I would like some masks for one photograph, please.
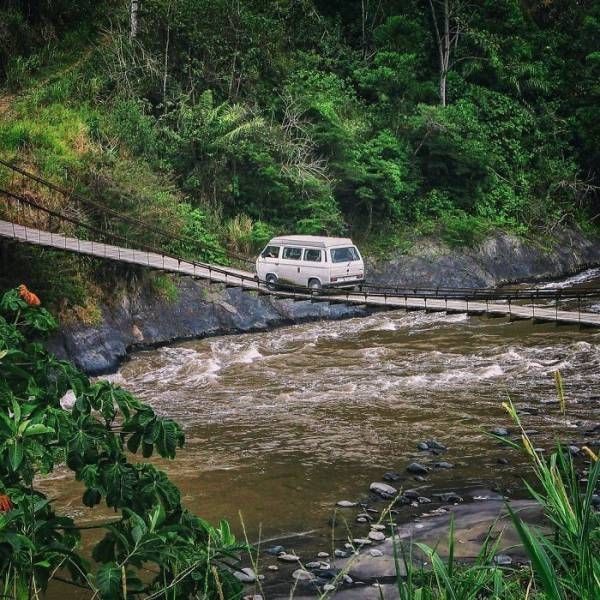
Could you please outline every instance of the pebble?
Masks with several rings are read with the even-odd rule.
[[[508,459],[504,457],[502,457],[497,459],[497,463],[503,465],[508,465],[509,463]]]
[[[571,455],[578,455],[580,452],[580,448],[574,445],[569,445],[568,448]]]
[[[349,508],[354,507],[358,504],[357,503],[346,500],[341,500],[336,503],[336,506],[343,508]]]
[[[436,496],[442,502],[446,502],[453,503],[462,502],[463,498],[454,492],[446,492],[448,493],[434,494],[435,498]]]
[[[426,467],[418,463],[415,462],[408,465],[407,470],[408,472],[419,475],[423,475],[427,473],[428,473],[429,469]]]
[[[392,486],[385,483],[377,482],[373,482],[370,486],[370,490],[375,493],[382,497],[387,499],[396,496],[398,492],[398,490]]]
[[[284,562],[297,562],[301,559],[299,557],[295,555],[290,553],[283,552],[277,556],[278,560],[280,560]]]
[[[346,584],[350,585],[353,583],[353,579],[348,575],[344,575],[343,580]]]
[[[364,517],[359,516],[356,518],[356,522],[359,523],[367,523],[368,521],[368,519]]]
[[[417,444],[417,449],[423,451],[427,451],[429,448],[428,444],[424,442],[421,442]]]
[[[269,565],[267,568],[268,570],[273,571],[278,571],[279,569],[280,568],[276,565]]]
[[[385,540],[386,535],[382,532],[373,530],[369,532],[368,537],[369,539],[377,542]]]
[[[363,546],[361,545],[370,545],[372,544],[372,540],[367,538],[355,538],[352,540],[355,545]]]
[[[506,566],[511,565],[513,561],[511,557],[505,554],[498,554],[493,559],[495,563],[496,564],[500,566]]]
[[[444,461],[440,461],[442,462],[435,462],[434,467],[441,469],[450,469],[454,468],[454,464]]]
[[[372,526],[371,524],[371,529],[375,531],[385,531],[386,527],[385,525],[381,524],[373,524]]]
[[[317,558],[327,558],[331,555],[327,552],[320,552],[317,554]]]
[[[394,471],[388,471],[390,472],[386,472],[383,476],[383,481],[393,482],[397,481],[401,479],[401,475],[398,473]]]
[[[292,577],[296,580],[301,581],[307,581],[314,580],[315,578],[313,574],[308,571],[304,569],[297,569],[292,573]]]
[[[323,587],[323,591],[327,592],[331,591],[335,591],[336,587],[335,585],[329,584],[325,584]]]
[[[405,491],[404,490],[403,495],[407,498],[413,500],[419,498],[419,493],[415,490],[409,489]]]
[[[596,494],[593,494],[591,498],[591,503],[593,507],[599,508],[600,506],[600,495]]]
[[[285,548],[281,545],[277,545],[269,548],[265,550],[266,553],[272,555],[276,556],[284,552],[285,552]]]
[[[348,557],[348,553],[347,552],[342,550],[336,549],[334,552],[334,556],[337,558],[346,558]]]
[[[428,447],[428,448],[437,450],[442,451],[448,450],[447,449],[447,447],[443,444],[435,440],[429,440],[425,442]]]
[[[491,433],[497,436],[504,437],[505,437],[509,435],[509,431],[507,428],[503,427],[497,427],[493,429],[492,428]]]
[[[234,577],[240,581],[240,582],[250,584],[256,582],[256,575],[252,569],[248,567],[246,567],[239,570],[233,572]]]
[[[420,496],[417,500],[419,504],[425,504],[430,503],[432,502],[430,498],[426,497]]]
[[[305,564],[305,568],[309,569],[328,568],[328,564],[326,567],[322,567],[323,562],[322,564],[320,561],[312,561]]]
[[[243,600],[263,600],[263,596],[259,594],[254,594],[252,595],[247,595],[246,597],[245,595]]]
[[[420,475],[416,475],[414,478],[415,481],[422,482],[423,482],[428,480],[424,477]]]
[[[371,557],[382,557],[384,554],[381,550],[377,549],[373,548],[375,549],[370,549],[368,553]]]

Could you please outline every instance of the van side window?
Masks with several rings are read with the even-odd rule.
[[[280,247],[278,246],[267,246],[261,254],[262,258],[278,258],[279,256]]]
[[[283,252],[283,259],[294,260],[300,260],[302,255],[302,249],[295,247],[284,247]]]
[[[321,262],[322,260],[322,255],[321,250],[317,249],[306,249],[304,252],[304,259],[305,261],[314,262]]]

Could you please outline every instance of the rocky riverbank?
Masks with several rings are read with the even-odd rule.
[[[101,323],[97,325],[74,323],[63,326],[58,335],[49,341],[50,349],[58,355],[71,360],[90,375],[113,372],[131,350],[171,343],[178,340],[218,335],[256,331],[311,320],[339,319],[364,315],[369,312],[358,307],[274,299],[185,278],[176,278],[177,299],[169,301],[146,289],[126,295],[111,305],[103,307]],[[386,285],[434,287],[489,287],[509,281],[555,278],[573,273],[593,264],[600,264],[600,243],[590,241],[577,231],[563,231],[557,237],[554,247],[550,249],[501,233],[491,236],[475,249],[451,249],[438,242],[424,241],[417,243],[409,253],[393,255],[387,260],[369,264],[367,276],[370,282]]]

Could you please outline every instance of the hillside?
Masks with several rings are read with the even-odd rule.
[[[250,254],[277,232],[350,234],[373,254],[409,246],[417,236],[438,236],[452,245],[472,245],[494,228],[549,241],[558,227],[571,224],[592,235],[599,225],[600,133],[597,116],[600,97],[600,5],[595,2],[488,0],[473,5],[459,0],[338,1],[297,0],[233,2],[229,0],[53,1],[46,3],[5,0],[0,5],[0,156],[130,215],[185,233],[212,248],[209,256],[195,248],[167,245],[169,251],[223,262],[227,251]],[[97,301],[148,275],[114,266],[26,247],[4,247],[4,286],[26,280],[66,314],[75,306],[80,320],[98,319]],[[27,187],[0,168],[1,186],[27,192],[48,206],[67,208],[63,197]],[[165,276],[152,276],[152,285],[165,296],[177,292]]]

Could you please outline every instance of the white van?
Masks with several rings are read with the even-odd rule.
[[[303,235],[291,235],[273,238],[257,258],[256,269],[259,281],[265,281],[271,288],[280,285],[292,285],[306,287],[316,290],[328,287],[354,287],[362,284],[364,280],[364,262],[357,248],[349,238],[337,238]]]

